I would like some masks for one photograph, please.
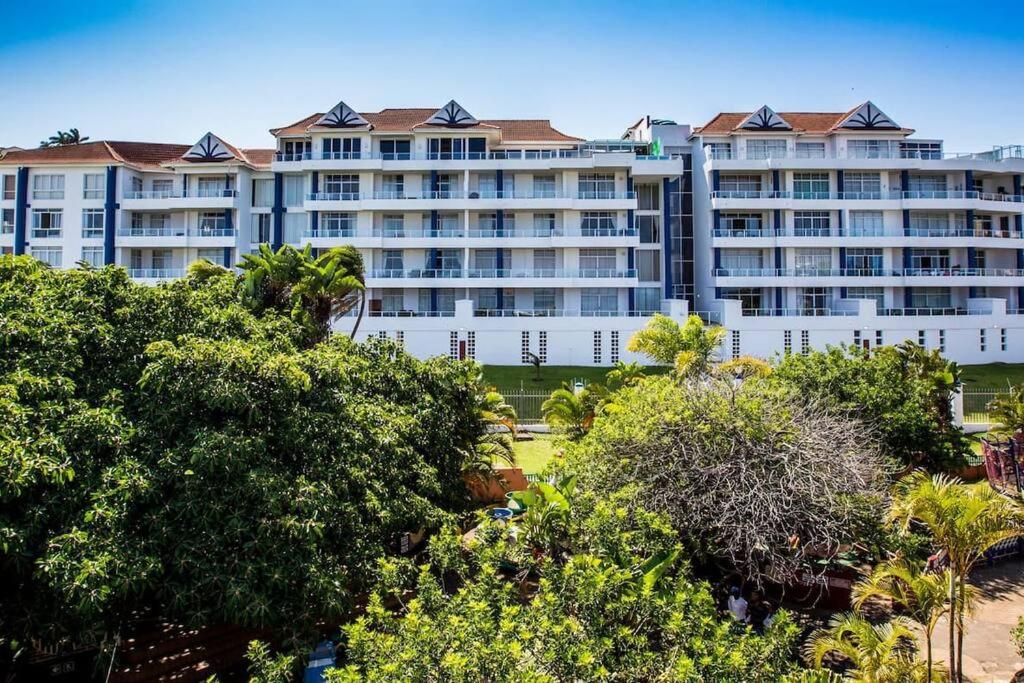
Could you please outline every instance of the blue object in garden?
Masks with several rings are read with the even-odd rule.
[[[326,677],[324,673],[326,670],[334,667],[336,662],[335,649],[334,644],[330,641],[321,641],[310,654],[307,666],[304,672],[303,683],[325,683]]]
[[[512,510],[508,508],[494,508],[487,511],[487,515],[492,519],[499,521],[508,521],[514,514]]]

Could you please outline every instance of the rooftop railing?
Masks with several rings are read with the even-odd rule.
[[[1024,269],[1010,268],[969,268],[951,267],[947,268],[864,269],[838,268],[717,268],[712,271],[714,275],[720,277],[886,277],[890,276],[901,277],[1024,277]]]
[[[466,193],[461,189],[413,192],[408,191],[340,192],[325,192],[307,193],[305,197],[307,201],[317,201],[418,200],[459,199],[479,200],[484,199],[527,199],[534,200],[562,198],[584,200],[627,200],[636,198],[636,193],[632,191],[621,192],[615,191],[587,191],[565,194],[560,193],[540,192],[471,191]]]
[[[830,227],[824,228],[808,228],[790,226],[779,229],[773,228],[744,228],[740,229],[726,228],[712,229],[713,237],[745,237],[758,238],[788,236],[786,237],[929,237],[944,238],[955,237],[1021,239],[1024,235],[1018,234],[1010,230],[1001,230],[961,227],[909,228],[905,229],[901,226],[886,226],[878,229],[846,228]]]
[[[345,152],[310,151],[289,153],[275,152],[275,161],[292,162],[315,160],[354,160],[417,161],[422,160],[441,161],[521,160],[568,159],[594,158],[607,154],[631,154],[629,150],[560,149],[541,150],[493,150],[482,152],[373,152],[369,151]],[[672,159],[670,155],[652,155],[631,153],[636,161],[662,161]]]

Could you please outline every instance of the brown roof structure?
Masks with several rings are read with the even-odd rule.
[[[88,164],[114,164],[123,163],[143,167],[157,167],[164,163],[177,159],[189,149],[191,145],[114,141],[91,141],[72,145],[24,150],[11,150],[2,159],[2,164],[19,165],[65,165]]]
[[[858,105],[850,110],[843,112],[777,112],[777,116],[792,126],[792,130],[780,130],[775,132],[790,132],[822,135],[834,132],[843,121],[864,105]],[[704,125],[693,129],[693,134],[712,135],[726,135],[737,132],[745,132],[739,125],[754,112],[721,112]],[[886,132],[912,133],[913,129],[899,128],[897,129],[886,129]],[[748,131],[752,132],[765,132],[763,131]]]
[[[498,120],[480,120],[476,123],[459,129],[468,129],[472,130],[489,129],[500,131],[503,142],[577,142],[583,139],[565,134],[553,127],[549,119],[502,119]],[[437,112],[437,108],[390,108],[375,112],[359,112],[360,116],[367,120],[374,131],[382,132],[409,133],[416,129],[434,127],[426,121]],[[329,130],[314,125],[325,113],[315,113],[291,124],[270,131],[274,136],[302,135],[312,130]]]

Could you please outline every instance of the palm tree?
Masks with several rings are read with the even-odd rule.
[[[517,431],[517,415],[513,406],[507,403],[504,397],[492,387],[478,391],[476,398],[475,417],[477,421],[480,435],[466,456],[462,472],[482,477],[492,474],[495,461],[501,461],[513,468],[516,463],[514,442]],[[477,386],[483,386],[482,376],[477,376]]]
[[[989,403],[988,408],[990,419],[995,425],[990,431],[1010,439],[1016,434],[1024,430],[1024,384],[1010,388],[1010,394],[999,396]]]
[[[837,655],[848,662],[850,667],[845,673],[845,680],[860,683],[910,683],[927,680],[926,664],[915,657],[916,648],[910,620],[902,617],[897,617],[888,622],[876,625],[853,612],[833,617],[828,628],[816,630],[804,647],[804,656],[810,665],[821,668],[826,657]]]
[[[291,289],[294,318],[305,324],[311,331],[311,340],[314,344],[322,342],[329,336],[331,321],[351,311],[359,302],[364,301],[365,289],[362,274],[362,261],[358,252],[351,246],[329,249],[313,262],[305,261],[300,264],[300,279]],[[349,267],[358,267],[358,275],[353,274]]]
[[[311,246],[307,245],[302,252],[289,245],[284,245],[275,252],[267,243],[261,243],[257,254],[243,254],[241,262],[238,266],[242,271],[244,293],[251,306],[261,310],[271,308],[284,312],[290,310],[291,291],[300,279],[302,263],[311,262]]]
[[[571,440],[578,440],[588,432],[592,426],[601,400],[607,392],[600,385],[590,384],[576,393],[568,383],[563,383],[562,387],[553,391],[549,398],[545,400],[541,407],[542,414],[546,423],[553,427],[564,429]]]
[[[66,132],[58,130],[57,134],[52,136],[47,140],[40,143],[40,148],[55,147],[78,144],[89,140],[89,137],[82,137],[77,128],[72,128]]]
[[[966,486],[958,479],[939,474],[930,476],[918,470],[898,484],[888,516],[906,530],[915,522],[928,529],[937,545],[947,554],[950,570],[948,577],[949,630],[949,666],[952,680],[962,681],[962,648],[964,632],[964,610],[968,602],[967,578],[971,570],[983,556],[984,552],[1001,541],[1024,534],[1024,513],[1021,506],[984,485]]]
[[[859,610],[867,600],[880,597],[890,600],[923,628],[926,641],[926,659],[929,683],[932,679],[931,675],[933,659],[932,646],[933,634],[939,619],[946,613],[946,587],[949,582],[949,570],[927,574],[925,564],[902,558],[897,558],[878,565],[866,579],[853,586],[853,606]],[[972,589],[968,595],[968,602],[972,601],[974,596]]]
[[[616,391],[621,388],[634,385],[640,382],[646,377],[644,368],[637,362],[626,363],[622,361],[617,361],[613,369],[606,374],[606,381],[605,385],[609,391]]]
[[[719,360],[719,350],[725,335],[724,327],[706,326],[699,316],[691,314],[683,326],[669,317],[656,313],[644,329],[637,331],[630,339],[627,347],[629,351],[644,354],[659,365],[673,366],[677,375],[683,376],[701,377],[707,375],[713,364]]]
[[[228,269],[218,264],[216,264],[204,258],[200,258],[190,264],[188,268],[188,277],[198,282],[204,282],[208,279],[221,276],[228,273]]]

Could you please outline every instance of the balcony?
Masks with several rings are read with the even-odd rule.
[[[129,276],[135,279],[156,281],[173,279],[183,277],[185,273],[185,269],[179,268],[130,268],[128,271]]]
[[[161,210],[168,211],[175,210],[233,208],[238,195],[237,189],[202,189],[186,194],[179,191],[166,190],[146,191],[130,191],[125,193],[120,207],[125,210]]]
[[[715,277],[738,278],[784,277],[789,278],[828,278],[832,277],[851,278],[953,278],[1015,278],[1024,277],[1024,269],[1008,268],[971,268],[952,267],[948,268],[860,269],[854,268],[715,268],[712,273]]]

